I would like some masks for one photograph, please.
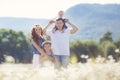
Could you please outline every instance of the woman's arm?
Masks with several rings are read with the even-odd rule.
[[[53,62],[55,62],[55,57],[54,56],[52,57],[48,57],[49,60]]]
[[[41,52],[41,55],[45,55],[45,52],[37,45],[33,39],[31,39],[31,42],[36,49],[37,49],[40,54]]]

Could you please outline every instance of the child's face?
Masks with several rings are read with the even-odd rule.
[[[62,11],[61,10],[58,14],[61,19],[64,15],[64,12]]]
[[[50,51],[51,49],[51,45],[49,44],[44,44],[44,50],[46,51]]]

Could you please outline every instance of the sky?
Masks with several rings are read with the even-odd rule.
[[[75,5],[84,3],[88,3],[93,4],[93,3],[104,4],[114,4],[112,3],[120,4],[120,0],[0,0],[0,17],[15,17],[30,18],[44,18],[49,19],[53,18],[57,16],[58,11],[62,10],[65,11],[69,8]]]

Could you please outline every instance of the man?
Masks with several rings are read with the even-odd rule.
[[[51,20],[48,24],[44,29],[44,30],[48,36],[50,36],[51,41],[52,45],[53,53],[55,54],[56,62],[55,64],[58,69],[60,66],[67,67],[67,66],[69,63],[70,49],[69,44],[69,40],[70,34],[75,34],[73,33],[77,32],[78,28],[68,20],[65,22],[71,26],[71,30],[70,28],[66,28],[63,33],[63,31],[62,31],[64,24],[64,20],[62,18],[58,18],[55,23],[55,24],[58,29],[59,30],[56,30],[54,34],[51,29],[51,31],[46,31],[49,26],[55,22]]]

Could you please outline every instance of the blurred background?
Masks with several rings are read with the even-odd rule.
[[[87,0],[83,0],[85,1],[79,0],[50,0],[43,0],[45,1],[39,0],[0,0],[0,11],[1,9],[0,16],[0,63],[8,62],[17,63],[31,63],[32,61],[32,55],[33,55],[30,41],[29,36],[29,32],[33,24],[39,24],[44,27],[48,22],[48,21],[57,17],[57,15],[58,11],[63,10],[65,13],[65,17],[67,18],[79,28],[78,32],[70,37],[71,63],[82,62],[82,63],[86,62],[88,58],[90,58],[94,59],[99,56],[101,56],[105,58],[105,59],[109,59],[108,56],[112,56],[115,61],[119,61],[120,55],[120,27],[120,1],[118,0],[91,0],[93,1]]]

